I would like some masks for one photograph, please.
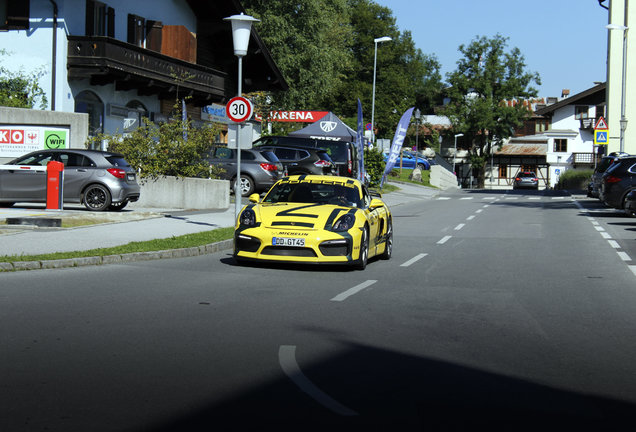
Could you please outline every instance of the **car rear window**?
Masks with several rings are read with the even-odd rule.
[[[260,151],[261,154],[270,162],[279,162],[279,158],[276,155],[276,154],[271,151]]]
[[[107,156],[106,158],[109,162],[111,164],[114,166],[121,167],[130,167],[129,163],[121,156],[118,156],[114,155],[112,156]]]

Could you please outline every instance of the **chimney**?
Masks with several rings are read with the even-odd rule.
[[[569,97],[570,91],[569,89],[564,89],[563,88],[561,97],[564,98]]]

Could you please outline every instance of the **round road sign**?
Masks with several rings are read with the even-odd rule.
[[[251,102],[247,99],[243,97],[238,96],[233,98],[227,103],[226,108],[226,114],[230,120],[237,123],[247,121],[252,117],[253,111]]]

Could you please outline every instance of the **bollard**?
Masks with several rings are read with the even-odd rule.
[[[46,204],[46,210],[63,210],[63,189],[64,167],[63,163],[55,161],[51,161],[47,163]]]

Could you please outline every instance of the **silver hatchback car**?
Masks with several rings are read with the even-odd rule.
[[[0,166],[0,206],[10,206],[17,202],[46,202],[47,175],[45,171],[39,171],[23,169],[10,169],[14,166],[47,166],[48,162],[55,161],[63,163],[63,201],[70,203],[82,203],[87,209],[95,211],[113,210],[118,211],[122,209],[130,202],[138,201],[140,194],[140,188],[135,170],[129,165],[121,154],[94,150],[72,149],[47,149],[29,153]]]

